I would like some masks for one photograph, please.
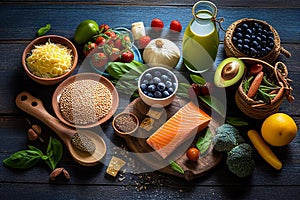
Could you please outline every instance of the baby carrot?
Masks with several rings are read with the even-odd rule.
[[[285,90],[286,89],[282,86],[279,90],[275,97],[271,100],[271,104],[277,102],[283,95]]]
[[[249,89],[247,93],[247,95],[249,98],[253,98],[258,90],[259,87],[263,79],[263,77],[264,73],[262,71],[258,73],[252,82]]]

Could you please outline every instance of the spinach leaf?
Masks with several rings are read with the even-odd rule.
[[[204,135],[199,137],[196,143],[196,146],[199,150],[201,154],[205,154],[208,150],[211,144],[213,136],[210,129],[208,127]]]
[[[226,109],[222,102],[220,101],[216,98],[212,96],[208,95],[204,96],[198,96],[201,100],[213,109],[223,117],[225,117],[226,113]]]
[[[39,151],[28,149],[30,150],[23,150],[16,152],[7,158],[3,160],[3,163],[8,166],[12,168],[21,169],[27,169],[32,167],[36,164],[38,163],[42,156]]]
[[[63,151],[63,147],[60,141],[55,138],[51,137],[50,138],[47,149],[47,153],[48,159],[46,160],[45,161],[52,170],[54,170],[59,161],[61,160]]]
[[[234,126],[245,126],[249,125],[247,121],[243,120],[241,117],[232,117],[228,116],[226,119],[226,123],[230,124]]]
[[[116,62],[112,62],[108,63],[106,70],[113,78],[118,79],[122,78],[125,75],[127,75],[127,77],[134,78],[138,78],[142,72],[146,70],[147,68],[147,66],[141,63],[136,61],[133,61],[129,63]]]

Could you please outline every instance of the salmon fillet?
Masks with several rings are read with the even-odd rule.
[[[164,159],[169,156],[172,152],[184,142],[191,137],[195,136],[199,132],[207,127],[211,119],[212,118],[192,102],[190,102],[180,109],[165,123],[145,141]]]

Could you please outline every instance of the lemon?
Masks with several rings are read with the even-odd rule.
[[[284,113],[275,113],[266,118],[263,123],[261,128],[261,132],[262,136],[266,142],[273,146],[284,146],[288,144],[296,137],[297,131],[297,126],[293,118],[288,115]]]

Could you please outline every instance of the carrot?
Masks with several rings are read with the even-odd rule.
[[[280,89],[276,89],[272,90],[269,94],[271,95],[272,94],[278,94],[279,90]]]
[[[284,87],[281,87],[275,97],[271,100],[271,104],[276,102],[283,96],[285,89]]]
[[[258,73],[252,82],[248,91],[247,95],[249,98],[253,98],[258,90],[259,87],[263,79],[263,77],[264,73],[262,71]]]

